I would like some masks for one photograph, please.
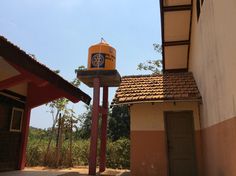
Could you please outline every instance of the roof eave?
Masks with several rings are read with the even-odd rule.
[[[160,0],[160,9],[161,25],[161,29],[162,47],[162,52],[163,68],[163,72],[167,72],[165,71],[172,72],[173,69],[175,73],[176,72],[188,71],[189,67],[190,48],[191,42],[191,37],[192,19],[192,14],[193,0],[191,0],[191,3],[189,4],[178,5],[170,6],[164,6],[164,0]],[[165,29],[164,22],[165,24],[164,14],[170,12],[177,12],[180,11],[190,11],[190,23],[188,35],[188,39],[179,40],[175,41],[166,41],[165,38]],[[167,68],[166,61],[166,55],[165,48],[170,47],[172,46],[186,46],[188,47],[187,51],[186,66],[182,67],[174,68]]]
[[[61,77],[45,66],[41,64],[35,60],[30,56],[22,50],[8,41],[4,37],[0,36],[0,56],[1,56],[9,62],[10,62],[20,67],[26,71],[31,73],[44,80],[50,83],[56,87],[62,90],[67,94],[69,95],[65,98],[67,98],[73,102],[77,102],[81,100],[82,101],[88,105],[90,104],[91,98],[91,97],[65,80]]]
[[[196,98],[198,99],[179,99],[163,100],[144,100],[134,101],[130,101],[118,103],[115,103],[111,106],[115,106],[127,104],[129,105],[134,104],[152,103],[165,103],[180,102],[197,102],[201,103],[202,101],[202,99],[200,98]]]

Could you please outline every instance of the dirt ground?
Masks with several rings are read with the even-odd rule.
[[[53,169],[42,167],[28,167],[21,171],[4,172],[0,173],[0,176],[88,176],[88,167],[83,166],[81,167],[76,167],[65,169]],[[110,169],[106,169],[106,171],[102,173],[97,173],[97,175],[104,176],[129,176],[130,174],[129,170],[124,170]]]

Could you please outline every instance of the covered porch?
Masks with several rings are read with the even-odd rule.
[[[89,105],[91,99],[89,96],[78,88],[74,86],[44,65],[38,62],[35,57],[25,52],[10,42],[4,37],[0,36],[0,171],[14,170],[19,169],[24,169],[26,161],[26,149],[29,129],[31,109],[60,98],[66,98],[75,103],[81,101]]]

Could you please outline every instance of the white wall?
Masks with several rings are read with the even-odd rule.
[[[195,0],[194,0],[191,42],[190,59],[190,69],[193,73],[203,98],[202,117],[203,127],[208,127],[228,119],[236,116],[236,19],[236,0],[205,0],[201,10],[199,21],[197,23]]]

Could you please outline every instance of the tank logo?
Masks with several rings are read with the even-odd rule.
[[[92,53],[91,63],[91,67],[94,68],[104,68],[105,66],[105,54],[101,53],[94,53],[93,55]]]

